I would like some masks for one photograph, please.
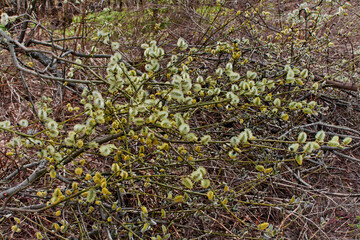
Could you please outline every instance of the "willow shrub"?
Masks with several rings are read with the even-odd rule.
[[[29,125],[27,120],[21,120],[18,125],[5,121],[1,123],[1,130],[13,133],[13,138],[6,144],[9,148],[7,156],[27,156],[31,152],[37,152],[31,157],[46,161],[47,169],[43,179],[48,184],[43,190],[38,189],[36,202],[45,204],[43,211],[52,210],[57,222],[50,225],[43,223],[39,230],[65,237],[88,228],[101,229],[107,227],[114,234],[134,236],[160,236],[162,240],[170,237],[168,227],[181,221],[191,221],[193,215],[203,216],[205,222],[210,209],[222,209],[243,224],[238,233],[256,227],[243,221],[234,209],[242,192],[229,189],[219,170],[213,171],[212,161],[234,168],[246,166],[258,172],[257,181],[278,175],[283,162],[294,162],[294,166],[301,165],[306,159],[319,153],[320,146],[324,144],[325,133],[321,131],[311,138],[304,132],[279,137],[267,129],[268,124],[273,123],[283,128],[292,128],[292,117],[317,115],[321,108],[315,101],[296,101],[294,96],[306,92],[316,95],[320,84],[311,82],[311,76],[306,69],[297,69],[287,65],[275,78],[266,78],[255,71],[248,71],[246,75],[239,75],[238,70],[243,65],[239,60],[238,46],[240,42],[219,42],[217,46],[204,48],[189,48],[184,39],[178,39],[177,48],[167,53],[153,41],[141,46],[144,50],[145,72],[140,75],[137,71],[131,70],[122,62],[120,53],[115,53],[111,58],[107,68],[107,88],[90,87],[84,90],[79,106],[67,105],[67,111],[75,114],[68,122],[55,122],[48,104],[52,100],[45,97],[37,104],[39,117],[43,127],[36,135],[23,134],[21,130]],[[199,67],[202,55],[209,54],[215,57],[224,53],[232,55],[231,59],[217,68],[203,72]],[[334,147],[348,144],[351,139],[344,139],[341,144],[336,135],[327,144]],[[276,155],[282,159],[272,159]],[[253,184],[244,182],[244,186]],[[84,229],[79,226],[85,224]]]

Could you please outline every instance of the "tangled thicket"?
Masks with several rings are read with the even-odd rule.
[[[91,239],[260,239],[267,238],[294,239],[354,237],[359,233],[356,205],[359,196],[356,180],[359,167],[356,152],[360,135],[357,117],[345,114],[357,114],[357,71],[358,51],[354,42],[357,16],[351,4],[334,1],[308,1],[300,4],[286,3],[281,7],[269,1],[252,1],[243,5],[228,1],[201,1],[191,4],[180,1],[165,3],[158,1],[117,11],[93,9],[87,9],[91,1],[70,2],[65,2],[63,16],[71,8],[76,10],[71,22],[56,27],[45,19],[37,19],[33,8],[36,4],[29,4],[25,14],[12,17],[2,14],[0,35],[1,39],[2,82],[1,149],[0,233],[4,238]],[[351,43],[351,51],[341,45],[345,40]]]

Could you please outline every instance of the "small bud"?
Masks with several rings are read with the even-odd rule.
[[[257,171],[262,172],[265,170],[264,166],[262,165],[256,165],[255,167]]]
[[[214,196],[214,192],[210,190],[210,191],[207,192],[207,196],[209,200],[212,200]]]
[[[265,230],[267,227],[268,229],[269,223],[265,222],[265,223],[260,224],[257,226],[258,230]]]
[[[303,162],[303,155],[297,155],[296,154],[295,159],[297,163],[297,164],[301,166]]]
[[[193,187],[193,184],[190,178],[187,177],[182,179],[182,184],[186,187],[190,189],[194,188]]]
[[[343,139],[342,143],[343,145],[347,145],[351,143],[352,139],[351,137],[347,137]]]
[[[208,188],[210,185],[210,180],[208,179],[202,179],[201,182],[201,186],[204,188]]]
[[[174,202],[177,203],[182,202],[184,197],[185,196],[180,195],[176,195],[178,196],[174,197]]]
[[[22,127],[28,127],[28,121],[25,119],[23,119],[19,121],[19,125]]]
[[[296,152],[298,150],[299,146],[299,144],[297,143],[290,145],[288,149],[288,150],[292,152]]]
[[[184,123],[180,125],[179,128],[180,133],[184,135],[188,133],[189,133],[190,129],[190,126],[188,124]]]
[[[307,134],[305,132],[301,132],[298,137],[298,142],[301,143],[305,143],[307,138]]]
[[[207,145],[211,140],[211,136],[209,135],[205,135],[201,138],[200,142],[205,145]]]

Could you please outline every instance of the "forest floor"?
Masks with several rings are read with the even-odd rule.
[[[324,83],[322,92],[315,100],[324,107],[320,115],[309,118],[298,117],[296,124],[310,135],[320,130],[343,137],[351,136],[353,140],[352,145],[344,150],[329,150],[311,158],[300,167],[293,164],[282,168],[281,180],[276,176],[270,177],[243,196],[243,200],[248,204],[248,209],[242,211],[245,221],[253,223],[269,222],[281,231],[271,239],[360,239],[360,106],[359,91],[356,87],[359,83],[358,75],[359,59],[357,50],[360,45],[360,38],[358,33],[360,29],[358,3],[352,1],[346,16],[332,19],[315,33],[320,37],[326,32],[332,44],[331,48],[324,52],[310,52],[309,62],[302,63],[318,77],[332,76],[331,80],[339,82],[346,81],[354,88],[347,89]],[[85,16],[81,8],[74,5],[72,23],[68,24],[66,16],[70,12],[63,12],[36,19],[44,28],[27,30],[28,47],[40,48],[58,54],[65,53],[60,50],[52,49],[44,44],[36,45],[31,39],[44,42],[49,40],[49,30],[55,39],[78,35],[84,37],[61,42],[63,49],[76,49],[87,54],[91,53],[93,45],[97,47],[99,54],[113,55],[110,44],[102,44],[92,39],[103,29],[111,28],[113,32],[109,40],[119,42],[121,51],[132,66],[142,71],[145,65],[141,62],[143,51],[140,46],[154,38],[166,51],[172,49],[179,37],[186,39],[190,46],[198,46],[206,34],[214,45],[217,40],[231,41],[237,38],[247,37],[253,44],[245,54],[250,60],[248,65],[241,70],[260,69],[262,60],[261,45],[253,38],[272,34],[276,36],[275,28],[281,30],[285,16],[299,6],[300,1],[272,1],[262,8],[271,7],[271,12],[278,15],[271,20],[261,22],[261,18],[252,18],[254,24],[264,31],[257,35],[252,32],[252,25],[233,34],[226,34],[231,26],[222,27],[228,16],[224,14],[215,21],[210,21],[215,17],[217,8],[210,5],[198,6],[182,5],[172,8],[165,4],[138,6],[130,6],[126,10],[101,13],[99,9]],[[25,118],[31,122],[36,120],[32,113],[29,95],[35,103],[44,96],[51,97],[55,120],[59,122],[74,116],[65,110],[69,105],[78,106],[81,99],[79,87],[68,86],[27,74],[25,86],[16,69],[7,49],[1,49],[0,57],[0,121],[8,120],[15,123]],[[21,158],[15,160],[6,154],[6,144],[11,138],[12,134],[0,134],[0,179],[4,179],[19,167],[30,162],[22,162]],[[225,163],[210,165],[215,169],[225,169],[223,179],[231,189],[239,188],[239,169]],[[234,230],[236,223],[223,212],[219,210],[215,228]],[[106,65],[109,57],[102,58],[89,58],[87,64],[99,67],[99,74],[106,75]],[[247,4],[233,3],[239,1],[228,1],[227,9],[241,10],[257,8],[258,1],[251,1]],[[19,57],[28,65],[36,65],[42,70],[47,71],[41,63],[20,53]],[[280,207],[285,201],[291,201],[291,196],[296,196],[297,205],[287,209]],[[27,135],[42,129],[41,124],[33,124],[27,130]],[[280,49],[285,48],[287,40],[275,40],[271,43],[278,44]],[[275,127],[270,131],[277,132],[279,137],[287,131]],[[285,50],[276,56],[285,58],[292,54]],[[4,225],[0,222],[0,231],[6,232],[11,224]],[[203,62],[204,68],[208,65],[215,66],[212,59]],[[207,113],[207,119],[218,120],[218,116]],[[335,4],[328,12],[338,11],[339,6]],[[302,97],[310,100],[316,97],[309,94]],[[232,237],[205,238],[202,239],[232,239]],[[12,36],[16,39],[21,33],[14,31]],[[27,201],[26,193],[19,200]],[[94,162],[90,167],[99,167],[98,163]],[[29,189],[28,195],[33,195],[33,189]],[[25,177],[21,174],[15,182]],[[295,55],[304,56],[299,50]],[[24,232],[24,238],[32,234]],[[80,78],[87,79],[85,72]],[[205,31],[212,31],[209,37]],[[191,240],[190,229],[187,236]],[[47,185],[45,181],[38,185]],[[199,219],[193,219],[203,225]],[[308,4],[315,8],[316,4]],[[0,191],[6,189],[1,186]]]

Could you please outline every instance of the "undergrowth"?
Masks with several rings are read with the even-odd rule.
[[[355,126],[339,126],[335,116],[337,103],[332,96],[341,98],[348,92],[328,91],[329,86],[348,89],[353,75],[357,73],[357,51],[348,54],[341,49],[339,36],[346,35],[349,40],[355,32],[345,32],[346,28],[334,29],[334,23],[358,19],[350,4],[331,1],[306,1],[300,4],[288,2],[276,7],[273,2],[257,1],[238,6],[231,1],[204,2],[191,5],[183,3],[147,3],[141,7],[118,10],[105,9],[74,16],[72,25],[41,34],[52,41],[30,41],[31,48],[5,38],[16,38],[20,27],[3,22],[2,43],[5,49],[15,49],[8,69],[22,78],[24,72],[27,84],[10,83],[9,72],[1,71],[9,87],[6,91],[11,95],[21,95],[20,100],[15,104],[8,101],[8,112],[12,105],[27,112],[20,115],[3,115],[0,123],[2,164],[0,233],[4,239],[25,237],[55,239],[290,239],[329,238],[336,214],[340,215],[336,198],[358,198],[357,187],[346,190],[344,179],[330,178],[343,170],[333,162],[335,152],[349,161],[359,161],[348,152],[354,150],[360,137]],[[53,60],[47,67],[32,52],[42,53]],[[350,94],[341,103],[347,106],[358,99]],[[360,230],[353,226],[345,236],[356,237]],[[39,31],[42,19],[30,18]],[[322,177],[330,182],[326,188],[320,183]],[[74,5],[85,12],[86,4]],[[17,60],[28,72],[16,65]],[[38,85],[42,85],[42,92],[37,92]],[[10,54],[2,52],[4,60]],[[354,224],[359,222],[352,215]]]

